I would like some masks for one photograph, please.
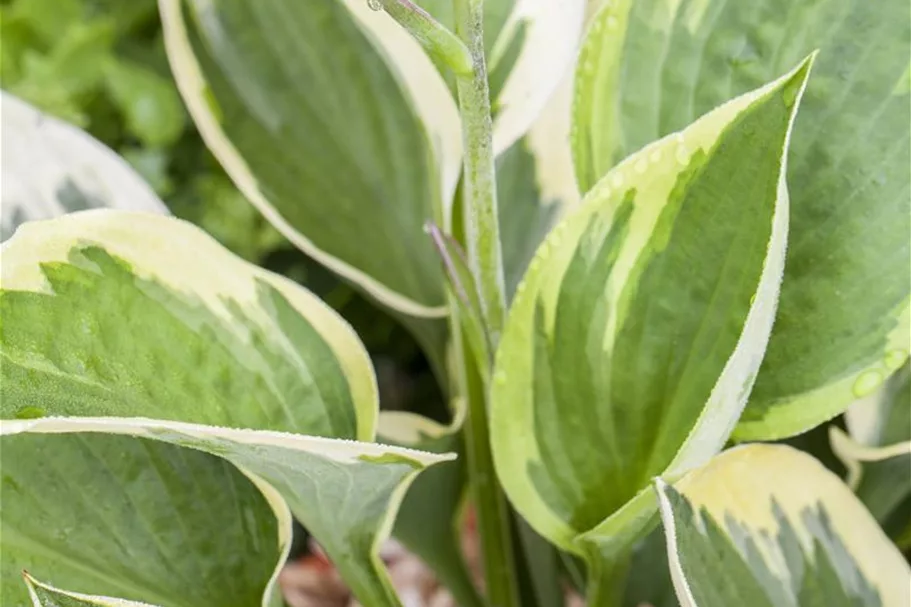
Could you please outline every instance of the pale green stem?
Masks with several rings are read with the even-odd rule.
[[[627,551],[610,557],[600,554],[597,550],[593,550],[588,561],[588,578],[586,592],[586,606],[591,607],[617,607],[622,604],[626,580],[628,576],[631,562],[631,553]]]
[[[478,537],[480,543],[487,599],[490,607],[520,607],[519,594],[515,568],[516,562],[509,524],[509,512],[495,473],[490,445],[485,395],[486,391],[478,372],[474,357],[467,350],[459,333],[458,350],[463,367],[463,386],[468,405],[465,433],[467,462],[471,493],[475,507]],[[453,323],[454,329],[460,333],[457,323]]]
[[[483,0],[454,0],[456,32],[471,53],[474,67],[472,74],[456,78],[461,113],[464,151],[464,219],[466,247],[470,267],[478,282],[485,322],[494,346],[498,343],[505,317],[505,284],[498,222],[494,154],[492,140],[492,120],[483,36]]]
[[[368,4],[372,7],[382,8],[417,40],[429,55],[450,68],[458,75],[470,75],[473,70],[473,64],[472,57],[467,47],[450,31],[420,7],[408,0],[368,0]]]
[[[493,349],[497,347],[505,318],[505,284],[498,221],[494,154],[492,139],[492,122],[483,34],[483,0],[453,0],[456,32],[471,54],[474,69],[470,75],[458,76],[457,85],[462,124],[464,155],[464,224],[466,249],[470,268],[479,288],[483,317]],[[475,503],[488,600],[493,607],[519,607],[516,564],[505,498],[496,478],[490,444],[487,409],[487,393],[471,357],[462,348],[469,410],[465,432],[471,488]]]

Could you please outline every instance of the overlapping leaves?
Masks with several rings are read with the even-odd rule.
[[[492,394],[492,437],[498,473],[515,507],[538,531],[561,547],[598,562],[600,555],[621,549],[648,524],[650,515],[648,483],[658,473],[673,476],[702,463],[720,450],[739,416],[759,366],[771,328],[783,264],[787,226],[787,197],[784,180],[788,135],[811,62],[805,61],[794,71],[762,89],[724,105],[679,134],[652,144],[619,164],[589,194],[582,207],[557,226],[539,250],[516,294],[497,357]]]
[[[911,275],[908,270],[911,223],[908,168],[911,164],[908,55],[911,50],[911,7],[902,0],[820,0],[812,2],[769,0],[750,2],[656,0],[651,2],[622,1],[608,3],[600,12],[585,45],[577,82],[574,151],[580,186],[585,192],[616,162],[648,142],[684,127],[701,113],[772,78],[815,48],[822,52],[793,137],[788,180],[792,203],[792,220],[785,277],[774,332],[751,399],[735,435],[742,439],[775,439],[805,431],[843,411],[851,402],[874,391],[907,357],[911,341]]]
[[[343,439],[374,440],[377,414],[376,386],[369,360],[351,329],[313,295],[293,283],[234,258],[201,231],[178,220],[153,215],[110,211],[87,211],[53,220],[26,224],[4,245],[2,260],[2,431],[5,441],[19,441],[34,455],[36,446],[23,441],[47,440],[46,434],[90,433],[79,458],[54,450],[40,453],[41,458],[64,458],[53,463],[65,478],[93,457],[94,472],[118,451],[94,440],[98,434],[128,435],[208,452],[236,465],[262,492],[280,522],[278,534],[258,524],[237,533],[245,541],[261,542],[264,550],[280,553],[288,539],[292,511],[321,542],[356,594],[373,605],[397,603],[375,555],[375,544],[389,531],[390,517],[417,471],[444,457]],[[180,523],[186,518],[186,483],[208,471],[218,459],[201,459],[181,475],[181,467],[164,465],[158,475],[151,459],[181,457],[157,446],[128,458],[127,470],[116,476],[83,474],[80,481],[45,488],[65,504],[92,490],[114,497],[114,506],[141,499],[156,486],[135,476],[144,474],[168,486],[167,506],[149,530],[159,540],[136,551],[138,557],[155,560],[185,543]],[[73,560],[73,551],[85,548],[58,536],[53,546],[28,537],[27,501],[19,500],[3,509],[4,565],[33,557],[35,576],[54,582],[49,553]],[[248,526],[256,519],[236,506],[198,531],[205,536],[223,526]],[[102,517],[91,527],[100,560],[108,541],[123,551],[124,543]],[[155,582],[114,596],[156,602],[138,590],[171,585],[169,580],[155,578]],[[35,487],[29,490],[27,468],[17,482],[40,503],[54,501]],[[254,501],[252,484],[234,481],[242,496],[224,499]],[[247,590],[271,600],[266,578]],[[22,470],[28,460],[4,459],[3,470]],[[210,604],[224,604],[213,594],[203,594]],[[66,589],[95,593],[93,588],[77,587]]]

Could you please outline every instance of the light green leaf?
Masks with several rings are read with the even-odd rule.
[[[911,346],[911,274],[907,271],[911,247],[911,199],[908,175],[911,129],[909,71],[911,7],[903,0],[843,0],[730,2],[723,0],[658,0],[647,2],[624,0],[604,5],[586,41],[577,80],[575,158],[581,189],[586,192],[616,162],[646,143],[681,128],[705,111],[772,78],[817,47],[821,53],[794,135],[788,176],[792,214],[786,271],[773,335],[760,373],[735,438],[745,440],[780,438],[802,432],[844,411],[851,402],[871,392],[900,365]]]
[[[202,137],[241,191],[279,231],[307,254],[393,309],[417,316],[445,315],[443,276],[422,227],[427,220],[443,224],[461,168],[461,137],[457,110],[448,89],[417,42],[385,13],[370,10],[364,0],[269,0],[253,3],[237,0],[214,3],[201,0],[160,0],[167,52],[178,87]]]
[[[290,544],[291,520],[287,514],[281,521],[258,489],[231,464],[209,454],[148,440],[93,434],[67,435],[22,435],[2,437],[3,508],[0,512],[0,543],[2,547],[2,604],[11,607],[28,605],[28,590],[22,582],[23,570],[66,590],[148,601],[163,607],[180,606],[247,607],[261,604]]]
[[[112,98],[125,115],[128,129],[146,146],[151,147],[173,145],[183,132],[185,121],[185,113],[173,83],[141,64],[116,57],[105,63],[105,84]]]
[[[829,428],[831,445],[834,452],[844,464],[848,472],[846,481],[879,522],[892,534],[900,534],[907,525],[907,518],[902,516],[902,508],[911,498],[911,367],[906,363],[879,391],[851,406],[844,414],[850,437],[834,425]]]
[[[378,405],[375,380],[367,354],[349,326],[315,296],[293,283],[235,258],[194,226],[168,217],[111,211],[88,211],[25,225],[3,247],[0,310],[2,314],[2,434],[97,432],[153,439],[209,452],[230,461],[290,510],[321,543],[354,592],[365,604],[393,606],[397,602],[374,551],[377,543],[387,534],[393,514],[408,484],[422,468],[446,457],[366,443],[320,438],[374,439]]]
[[[491,410],[492,443],[498,474],[514,506],[539,532],[560,547],[596,562],[611,552],[623,549],[646,527],[656,506],[648,484],[655,475],[674,477],[706,461],[721,449],[743,408],[770,333],[784,259],[787,224],[787,198],[784,175],[788,135],[811,64],[811,57],[785,76],[706,115],[685,130],[651,145],[620,163],[550,235],[540,247],[514,299],[496,361]]]
[[[27,573],[23,574],[34,607],[87,607],[91,606],[110,607],[156,607],[146,603],[132,601],[110,597],[77,593],[60,589],[39,581]]]
[[[31,29],[35,31],[44,43],[50,46],[58,42],[63,38],[74,23],[78,23],[83,18],[83,7],[80,0],[17,0],[11,4],[9,18],[26,22]]]
[[[68,212],[92,208],[118,208],[167,213],[167,209],[145,182],[116,154],[80,129],[39,111],[23,101],[4,91],[0,91],[0,101],[4,110],[0,113],[0,128],[3,134],[3,145],[16,153],[4,153],[0,159],[0,179],[3,183],[0,205],[2,220],[0,239],[6,240],[23,221],[52,218]]]
[[[737,604],[746,607],[809,607],[819,605],[899,607],[907,603],[911,569],[860,502],[840,480],[811,456],[787,446],[751,445],[730,450],[715,458],[706,466],[689,474],[673,488],[658,480],[656,484],[667,541],[668,557],[678,599],[683,607],[726,607]]]

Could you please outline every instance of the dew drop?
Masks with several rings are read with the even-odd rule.
[[[881,384],[883,380],[882,373],[876,370],[868,370],[858,376],[853,386],[853,392],[856,397],[860,398],[868,395],[875,391]]]
[[[381,0],[367,0],[367,4],[370,9],[374,11],[379,11],[383,9],[383,4]]]
[[[656,163],[660,161],[662,156],[661,151],[656,149],[649,155],[649,159],[652,163]]]
[[[689,152],[685,146],[681,145],[677,150],[675,155],[677,160],[680,164],[685,165],[689,163],[690,157]]]
[[[529,271],[537,271],[540,267],[541,261],[536,255],[531,261],[529,264]]]
[[[45,412],[43,409],[33,406],[26,406],[16,410],[15,417],[18,419],[37,419],[45,416]]]
[[[504,385],[507,379],[505,371],[499,370],[494,373],[494,382],[498,385]]]
[[[606,20],[606,27],[611,30],[616,29],[619,23],[616,17],[612,16],[609,16]]]
[[[610,180],[611,186],[615,188],[620,188],[624,182],[624,178],[622,174],[618,173],[614,173]]]
[[[646,172],[648,164],[647,160],[643,158],[636,161],[634,165],[634,169],[637,173],[642,174]]]
[[[885,357],[884,362],[885,366],[891,371],[894,371],[902,366],[908,358],[909,354],[906,350],[900,349],[896,349],[888,352]]]

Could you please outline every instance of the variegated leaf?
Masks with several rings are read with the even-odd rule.
[[[729,2],[724,0],[623,0],[605,3],[584,46],[577,82],[574,152],[581,189],[586,192],[616,162],[648,142],[671,133],[729,97],[756,88],[816,48],[821,55],[794,134],[788,178],[792,201],[792,224],[781,302],[766,358],[735,438],[746,440],[781,438],[803,432],[841,413],[851,402],[874,391],[907,358],[911,342],[911,276],[907,264],[911,251],[911,197],[909,191],[911,120],[907,107],[911,98],[911,7],[903,0],[842,0]]]
[[[851,491],[832,473],[807,454],[786,446],[750,445],[727,451],[671,487],[658,480],[657,486],[671,572],[679,602],[684,607],[725,607],[736,604],[746,607],[810,607],[816,605],[878,607],[900,607],[907,605],[911,574],[908,564]]]
[[[2,248],[2,317],[2,433],[17,441],[24,434],[94,433],[131,435],[204,451],[232,462],[265,492],[274,509],[295,514],[320,541],[357,596],[368,604],[393,605],[396,601],[375,552],[410,481],[425,466],[446,457],[349,440],[374,440],[378,405],[375,381],[368,357],[350,327],[316,297],[294,283],[237,259],[194,226],[168,217],[112,211],[89,211],[23,226]]]
[[[253,3],[236,0],[160,0],[167,50],[178,87],[205,142],[240,189],[277,229],[307,254],[392,309],[419,317],[445,315],[443,277],[422,227],[426,221],[443,222],[459,176],[461,161],[461,133],[455,101],[420,45],[388,15],[371,10],[363,0],[269,0]]]
[[[763,355],[772,324],[783,267],[788,216],[784,178],[788,136],[810,66],[810,58],[788,74],[758,90],[727,103],[681,132],[645,147],[612,170],[542,244],[516,294],[496,359],[491,408],[492,439],[498,474],[514,506],[543,535],[562,548],[588,558],[594,570],[608,554],[624,549],[645,528],[655,509],[648,485],[654,475],[676,476],[708,460],[721,449],[739,417]],[[599,583],[590,584],[590,600],[597,605]]]

